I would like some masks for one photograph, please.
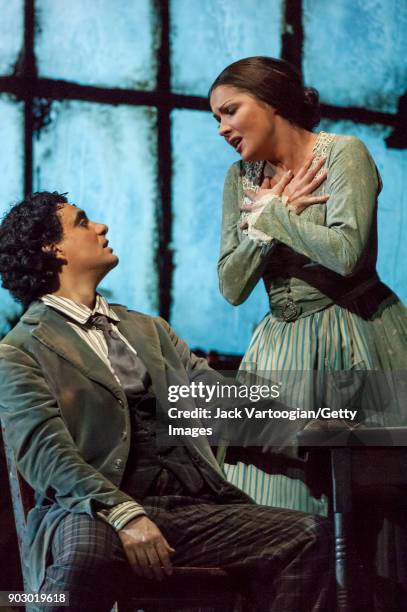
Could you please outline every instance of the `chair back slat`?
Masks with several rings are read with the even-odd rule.
[[[12,503],[21,563],[23,569],[23,545],[24,535],[26,528],[26,520],[28,512],[34,505],[34,494],[31,488],[24,480],[18,472],[16,463],[14,453],[8,442],[7,432],[2,422],[1,426],[3,442],[7,466]],[[23,574],[24,585],[27,589],[27,585]]]

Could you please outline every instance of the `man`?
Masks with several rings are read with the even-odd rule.
[[[258,506],[224,479],[205,437],[185,438],[184,445],[161,448],[156,442],[156,405],[166,405],[169,384],[175,380],[187,383],[209,377],[220,380],[203,359],[197,358],[164,320],[133,312],[120,305],[109,305],[96,291],[98,284],[119,261],[106,239],[108,227],[89,220],[85,213],[59,194],[44,192],[31,195],[8,211],[0,227],[0,271],[4,285],[27,309],[17,326],[0,343],[0,410],[22,475],[36,492],[36,505],[29,514],[24,571],[32,589],[49,595],[69,590],[71,610],[109,611],[118,593],[131,586],[138,576],[160,579],[178,565],[220,566],[261,582],[255,593],[259,610],[290,611],[326,609],[329,582],[330,544],[329,528],[323,519],[285,510]],[[179,400],[178,407],[193,408],[192,398]],[[47,610],[64,610],[56,604]]]

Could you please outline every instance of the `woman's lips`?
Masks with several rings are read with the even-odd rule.
[[[240,137],[235,137],[231,139],[228,139],[228,144],[232,146],[236,151],[239,151],[239,146],[240,148],[243,139]]]
[[[242,150],[243,144],[243,140],[240,140],[240,141],[236,147],[236,152],[240,154]]]

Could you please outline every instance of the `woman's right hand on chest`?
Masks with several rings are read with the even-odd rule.
[[[240,210],[251,212],[255,212],[262,199],[261,205],[264,206],[264,200],[265,196],[280,196],[283,204],[291,211],[298,215],[310,205],[326,203],[329,198],[329,194],[321,195],[313,195],[313,192],[326,180],[327,172],[324,172],[317,176],[319,171],[325,162],[325,158],[318,160],[316,164],[312,166],[312,156],[299,170],[295,175],[290,171],[284,172],[280,179],[276,182],[268,177],[264,179],[260,189],[256,192],[249,190],[245,190],[245,194],[253,203],[249,205],[242,205]]]

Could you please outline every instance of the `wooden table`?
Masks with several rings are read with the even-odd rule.
[[[386,495],[400,497],[397,501],[407,509],[407,427],[385,428],[357,428],[353,431],[345,429],[330,430],[316,427],[298,433],[299,446],[306,449],[326,447],[330,455],[332,487],[332,511],[335,535],[335,564],[337,612],[351,612],[354,608],[354,589],[352,589],[352,575],[354,570],[352,550],[353,546],[354,500],[354,491],[383,490]]]

